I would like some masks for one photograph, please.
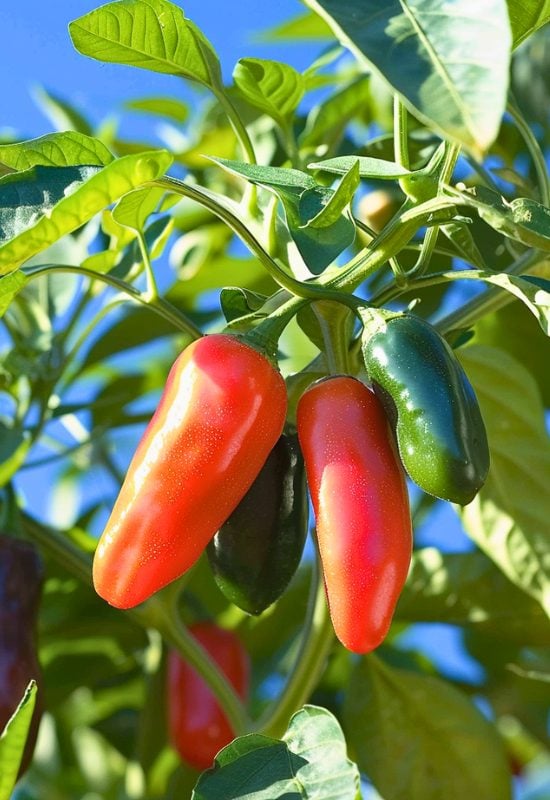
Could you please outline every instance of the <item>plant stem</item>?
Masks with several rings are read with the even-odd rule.
[[[247,130],[229,96],[225,91],[224,87],[220,87],[215,93],[217,98],[225,112],[245,155],[245,160],[251,164],[256,164],[257,161],[253,145]]]
[[[157,629],[164,639],[181,653],[184,657],[201,675],[218,700],[238,736],[251,726],[242,703],[225,677],[201,646],[195,641],[182,624],[173,603],[168,603],[160,595],[155,595],[139,606],[123,612],[143,627]],[[64,567],[76,577],[87,585],[92,586],[91,557],[57,531],[43,526],[26,514],[22,514],[23,527],[27,535],[45,549]]]
[[[395,161],[406,169],[410,169],[410,164],[408,148],[408,119],[407,112],[397,94],[395,94],[393,101],[394,127],[394,147]]]
[[[317,559],[314,564],[314,569],[303,636],[293,669],[281,694],[272,704],[266,713],[260,719],[255,727],[257,731],[266,735],[278,737],[285,731],[290,717],[306,702],[317,685],[325,668],[325,664],[333,642],[334,636],[328,611],[321,571]]]
[[[147,281],[147,290],[144,296],[149,302],[154,302],[159,298],[159,294],[155,276],[145,238],[141,231],[136,231],[137,240],[143,261],[145,269]]]
[[[54,272],[67,272],[86,276],[94,280],[99,280],[119,290],[136,302],[150,309],[170,322],[177,329],[186,333],[193,339],[201,338],[202,333],[198,327],[170,303],[161,297],[150,299],[145,295],[126,282],[108,274],[98,273],[84,267],[69,265],[44,265],[26,273],[30,280]]]

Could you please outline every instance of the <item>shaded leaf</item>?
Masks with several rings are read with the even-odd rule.
[[[343,133],[350,119],[367,107],[370,97],[370,78],[361,75],[352,82],[312,108],[307,117],[305,126],[300,138],[300,147],[313,147],[317,145],[326,145],[329,141],[333,147]]]
[[[499,232],[530,247],[535,247],[544,251],[550,251],[550,209],[534,200],[527,198],[517,198],[509,203],[497,193],[481,186],[469,189],[461,194],[465,202],[476,209],[479,215],[486,223]]]
[[[546,431],[543,407],[536,384],[526,369],[503,350],[481,345],[473,345],[457,352],[475,390],[487,429],[491,455],[491,466],[487,482],[472,503],[460,512],[466,531],[478,545],[499,567],[510,580],[540,602],[550,615],[550,541],[548,535],[548,521],[550,517],[550,496],[546,489],[547,476],[550,472],[550,440]]]
[[[550,622],[538,602],[514,586],[493,563],[481,552],[461,553],[443,553],[432,546],[414,551],[410,574],[397,606],[396,618],[413,622],[440,622],[465,626],[478,630],[492,637],[524,646],[528,644],[546,646],[550,645]]]
[[[22,430],[18,427],[7,427],[5,423],[0,420],[0,487],[5,485],[17,471],[23,463],[32,443],[30,433]]]
[[[455,688],[437,678],[390,667],[371,654],[358,663],[352,675],[344,707],[345,728],[352,754],[356,756],[360,769],[366,773],[385,800],[462,800],[466,797],[510,799],[511,795],[510,775],[501,740],[494,726],[486,720],[471,702]]]
[[[424,123],[475,151],[485,151],[496,137],[506,102],[511,35],[505,0],[389,0],[349,0],[345,4],[335,0],[306,0],[306,4],[330,25],[337,38],[355,54],[358,59],[378,72],[400,96],[410,111]]]
[[[125,157],[116,160],[99,171],[95,167],[79,168],[91,176],[69,196],[64,196],[51,208],[46,216],[42,216],[28,228],[0,247],[0,275],[13,271],[28,258],[42,251],[66,234],[71,232],[89,220],[97,213],[129,191],[164,174],[173,159],[166,151],[158,150]],[[67,168],[35,167],[37,174],[45,170],[79,170],[75,167]],[[0,179],[0,185],[9,178],[15,177],[11,175]]]

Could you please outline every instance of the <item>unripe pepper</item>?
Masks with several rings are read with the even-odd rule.
[[[169,651],[167,666],[167,705],[170,739],[182,758],[198,770],[204,770],[211,766],[217,752],[232,741],[235,733],[212,692],[201,676],[175,651]],[[205,622],[191,626],[189,631],[217,664],[242,700],[246,700],[249,684],[249,659],[246,650],[233,632],[222,629],[213,623]]]
[[[235,510],[209,543],[207,551],[214,577],[220,589],[229,600],[250,614],[259,614],[280,597],[292,578],[300,561],[307,533],[308,505],[303,458],[295,435],[283,434],[278,441],[252,485]]]
[[[36,645],[36,626],[43,579],[42,564],[34,548],[30,543],[5,535],[0,535],[0,733],[18,706],[31,679],[37,681],[39,690],[28,736],[19,771],[19,776],[27,769],[32,758],[42,712],[40,669],[37,658]]]
[[[464,371],[449,346],[429,323],[411,314],[390,318],[382,329],[364,342],[363,350],[366,367],[374,388],[394,426],[401,460],[411,479],[426,492],[440,498],[464,505],[472,500],[487,478],[490,460],[486,432],[474,391]]]
[[[262,354],[233,336],[214,333],[195,341],[178,357],[171,370],[159,405],[137,448],[109,520],[99,543],[94,560],[93,574],[96,591],[111,604],[120,608],[132,608],[181,575],[195,563],[214,534],[231,513],[252,484],[283,429],[287,405],[285,384],[280,374]]]
[[[316,383],[301,396],[297,410],[297,427],[306,467],[307,478],[316,518],[317,536],[330,614],[336,635],[345,647],[357,653],[369,652],[381,644],[388,631],[398,597],[406,580],[411,557],[412,541],[411,523],[406,483],[382,406],[372,391],[359,381],[349,376],[335,376]]]

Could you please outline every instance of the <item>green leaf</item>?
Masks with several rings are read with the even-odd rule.
[[[366,773],[385,800],[463,800],[467,797],[511,799],[510,775],[501,740],[494,726],[486,720],[470,701],[456,689],[437,678],[390,667],[371,654],[358,663],[352,675],[344,706],[345,729],[352,753],[356,756],[360,769]]]
[[[6,485],[23,463],[30,448],[32,442],[29,432],[21,430],[19,427],[8,427],[4,422],[0,421],[0,487]]]
[[[239,60],[233,72],[233,78],[239,90],[251,105],[259,109],[280,123],[283,127],[287,125],[303,96],[305,89],[304,79],[300,73],[290,66],[282,62],[255,58],[244,58]]]
[[[348,211],[352,200],[360,181],[358,166],[356,162],[344,176],[336,189],[323,194],[318,189],[305,191],[300,198],[299,209],[300,218],[308,220],[304,227],[325,228],[332,226],[339,221],[344,211]]]
[[[482,281],[506,290],[522,301],[536,318],[546,335],[550,337],[550,280],[533,276],[515,276],[504,273],[484,273],[478,274],[478,279]]]
[[[21,172],[10,173],[0,178],[0,246],[30,227],[53,208],[59,201],[75,193],[78,187],[100,171],[99,167],[92,166],[52,167],[37,166]]]
[[[0,278],[0,318],[4,315],[10,304],[13,299],[26,284],[28,280],[27,276],[19,270]]]
[[[543,406],[535,381],[524,367],[503,350],[475,344],[457,352],[475,390],[487,429],[491,455],[491,469],[486,483],[472,503],[460,512],[466,531],[478,545],[499,567],[510,580],[541,603],[550,615],[550,542],[548,536],[548,521],[550,517],[550,495],[547,490],[547,477],[550,472],[550,440],[546,431]]]
[[[335,0],[306,0],[306,4],[328,23],[339,40],[346,46],[370,69],[374,68],[399,96],[411,112],[422,121],[442,134],[479,153],[486,151],[497,136],[506,101],[511,40],[510,26],[505,0],[453,0],[427,0],[421,3],[414,0],[349,0],[345,4]]]
[[[262,295],[240,287],[227,287],[222,289],[220,296],[220,304],[225,318],[228,323],[257,311],[262,307],[267,299],[266,295]]]
[[[212,800],[245,798],[249,800],[359,800],[359,774],[355,765],[347,759],[345,741],[337,720],[326,709],[313,706],[306,706],[293,716],[282,741],[255,734],[242,737],[223,749],[216,758],[215,766],[200,777],[192,796],[192,800]]]
[[[528,311],[526,306],[519,302],[514,302],[495,313],[483,316],[476,324],[474,344],[485,344],[502,348],[524,365],[535,379],[541,392],[544,406],[550,409],[550,371],[548,367],[550,360],[550,339],[545,337],[532,314]]]
[[[550,251],[550,209],[534,200],[527,198],[517,198],[509,203],[497,193],[485,187],[480,186],[468,190],[462,193],[462,198],[467,204],[476,209],[479,215],[486,223],[499,232],[530,247],[535,247],[546,252]]]
[[[85,165],[105,166],[113,160],[113,156],[101,141],[78,132],[70,132],[48,134],[38,138],[9,145],[0,145],[0,163],[19,171],[28,169],[38,165],[63,167]]]
[[[70,23],[69,30],[75,48],[83,54],[101,61],[124,64],[162,73],[180,76],[200,83],[210,88],[219,89],[222,85],[219,60],[212,46],[196,25],[186,18],[182,9],[167,0],[118,0],[102,6]]]
[[[381,180],[395,180],[412,174],[411,171],[396,163],[375,158],[356,156],[342,156],[308,164],[308,169],[317,169],[336,174],[345,174],[356,164],[358,164],[360,177]]]
[[[259,39],[266,42],[323,40],[330,39],[332,35],[330,27],[318,16],[309,12],[305,12],[266,31],[260,35]]]
[[[62,132],[74,131],[91,137],[93,133],[92,126],[76,108],[70,103],[53,93],[40,86],[34,88],[33,93],[33,97],[42,111],[52,124],[57,131]]]
[[[360,76],[343,88],[312,108],[307,117],[303,132],[300,136],[300,147],[314,147],[318,145],[324,145],[330,141],[334,145],[342,135],[349,121],[368,106],[370,98],[370,79],[364,76]]]
[[[172,160],[172,156],[163,149],[124,157],[112,162],[99,171],[95,167],[79,168],[84,171],[79,173],[76,167],[67,168],[35,167],[36,175],[45,170],[77,171],[74,174],[87,174],[92,175],[83,184],[78,186],[69,196],[64,196],[51,208],[46,216],[42,216],[28,228],[0,247],[0,275],[13,271],[25,261],[45,249],[66,234],[72,232],[90,219],[97,213],[131,190],[157,178],[164,174]],[[8,178],[14,179],[14,174],[0,179],[0,188]]]
[[[513,37],[513,46],[516,47],[533,33],[544,25],[550,21],[550,0],[507,0],[508,9]]]
[[[289,232],[296,245],[301,256],[309,270],[314,274],[319,274],[347,247],[352,244],[355,237],[355,226],[348,211],[337,215],[333,213],[335,209],[347,206],[357,179],[356,173],[352,172],[339,192],[317,185],[312,177],[298,170],[245,164],[241,162],[212,158],[225,169],[246,178],[251,182],[265,187],[277,194],[283,204]],[[311,225],[311,221],[317,218],[323,223],[326,206],[329,225]],[[337,195],[333,206],[331,201]]]
[[[127,101],[124,105],[125,108],[131,110],[162,117],[178,123],[183,123],[188,118],[189,112],[188,106],[179,100],[171,97],[148,97]]]
[[[152,188],[143,188],[129,193],[125,195],[119,200],[112,213],[113,219],[119,224],[130,229],[138,232],[142,231],[149,216],[157,210],[164,193],[162,189],[154,187]]]
[[[37,687],[35,681],[31,680],[15,712],[8,722],[0,737],[0,800],[10,800],[17,778],[19,767],[23,754],[36,700]]]
[[[539,603],[512,584],[488,557],[479,551],[468,553],[444,553],[433,547],[425,547],[414,552],[409,576],[396,608],[396,619],[414,622],[439,622],[465,626],[479,631],[486,635],[523,646],[527,645],[550,646],[550,623]]]

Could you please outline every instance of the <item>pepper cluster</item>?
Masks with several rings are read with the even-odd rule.
[[[363,654],[377,647],[386,635],[411,562],[412,534],[405,471],[427,493],[462,504],[469,502],[484,483],[490,462],[484,426],[472,387],[449,346],[428,323],[410,314],[393,315],[363,343],[364,360],[372,388],[350,375],[332,375],[310,386],[298,401],[297,436],[284,431],[287,408],[285,381],[267,357],[238,337],[226,334],[208,335],[190,345],[175,362],[157,410],[136,451],[94,558],[94,581],[97,592],[115,607],[128,608],[136,605],[187,571],[206,550],[217,585],[230,600],[250,614],[260,614],[282,594],[300,563],[308,526],[307,481],[316,519],[316,531],[330,613],[336,635],[347,649]],[[171,734],[183,757],[202,768],[233,735],[228,722],[200,678],[174,653],[169,660]],[[237,665],[226,672],[239,694],[246,693],[245,651],[227,632],[208,624],[196,626],[194,634],[224,670],[226,648]],[[203,753],[188,753],[185,743],[195,738],[178,710],[204,695],[212,699],[200,707],[212,733]]]

